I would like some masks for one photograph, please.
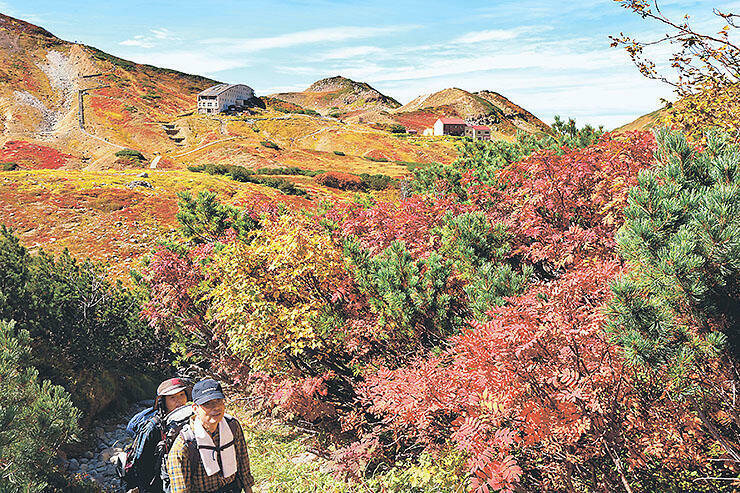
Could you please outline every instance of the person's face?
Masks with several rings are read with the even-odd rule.
[[[196,416],[201,422],[204,428],[209,432],[213,432],[225,414],[225,404],[224,399],[214,399],[204,403],[201,405],[193,404],[194,412]]]
[[[164,403],[166,412],[169,413],[181,406],[185,405],[187,402],[187,394],[184,390],[176,394],[164,396]]]

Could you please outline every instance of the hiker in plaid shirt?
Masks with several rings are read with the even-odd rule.
[[[197,383],[192,392],[194,414],[189,423],[175,440],[167,457],[166,467],[169,477],[171,493],[229,493],[252,492],[253,479],[250,472],[248,453],[246,444],[241,426],[236,419],[225,414],[225,400],[220,384],[214,380],[208,379]]]

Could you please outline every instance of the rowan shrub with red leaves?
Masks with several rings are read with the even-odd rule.
[[[654,140],[651,135],[635,133],[619,138],[609,135],[585,149],[540,152],[487,173],[468,173],[462,183],[469,201],[461,201],[461,196],[413,195],[396,203],[338,203],[307,223],[304,217],[279,221],[283,228],[269,228],[250,249],[272,248],[262,263],[248,266],[240,278],[258,278],[270,292],[246,282],[223,304],[219,324],[204,331],[200,324],[211,306],[206,292],[219,281],[200,270],[197,250],[162,252],[151,282],[166,304],[151,313],[221,341],[222,346],[245,343],[228,339],[230,332],[247,339],[254,335],[229,326],[229,315],[260,325],[248,316],[275,302],[289,310],[296,323],[281,334],[289,344],[273,361],[286,365],[255,376],[249,358],[220,358],[223,368],[286,413],[332,430],[338,447],[334,454],[340,474],[358,478],[397,459],[412,459],[417,453],[442,451],[451,444],[466,454],[471,491],[617,491],[638,485],[646,491],[680,491],[691,473],[711,474],[712,440],[691,413],[661,392],[663,381],[640,381],[604,332],[604,308],[610,297],[609,283],[624,270],[616,255],[613,236],[622,223],[627,192],[640,170],[653,165]],[[321,245],[339,284],[318,278],[311,245]],[[309,292],[323,303],[319,312],[314,304],[284,304]],[[260,206],[274,221],[281,212]],[[241,265],[244,256],[235,255],[228,266]],[[294,258],[285,258],[289,243]],[[483,299],[485,309],[473,309]]]
[[[581,149],[569,150],[561,154],[549,150],[541,151],[501,169],[494,175],[495,184],[483,183],[470,172],[465,175],[463,181],[471,200],[481,208],[488,210],[494,219],[504,222],[516,236],[517,252],[533,263],[545,261],[557,268],[578,263],[586,258],[611,256],[615,247],[614,232],[622,223],[629,188],[636,183],[638,172],[651,164],[656,147],[653,135],[646,132],[633,132],[622,138],[605,133],[597,144]]]

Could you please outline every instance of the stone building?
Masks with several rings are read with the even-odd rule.
[[[230,106],[238,107],[247,105],[247,101],[254,97],[254,92],[252,88],[243,84],[219,84],[206,89],[197,95],[197,108],[199,113],[218,113],[228,110]]]

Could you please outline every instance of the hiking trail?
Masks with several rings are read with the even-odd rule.
[[[85,478],[90,478],[100,486],[103,491],[110,493],[124,493],[123,488],[116,472],[115,457],[122,452],[134,440],[126,433],[126,425],[132,416],[142,410],[153,405],[153,401],[140,401],[133,405],[126,413],[110,417],[104,421],[96,421],[93,428],[96,439],[95,447],[78,456],[71,456],[66,460],[65,465],[67,472],[72,475],[79,475]]]

